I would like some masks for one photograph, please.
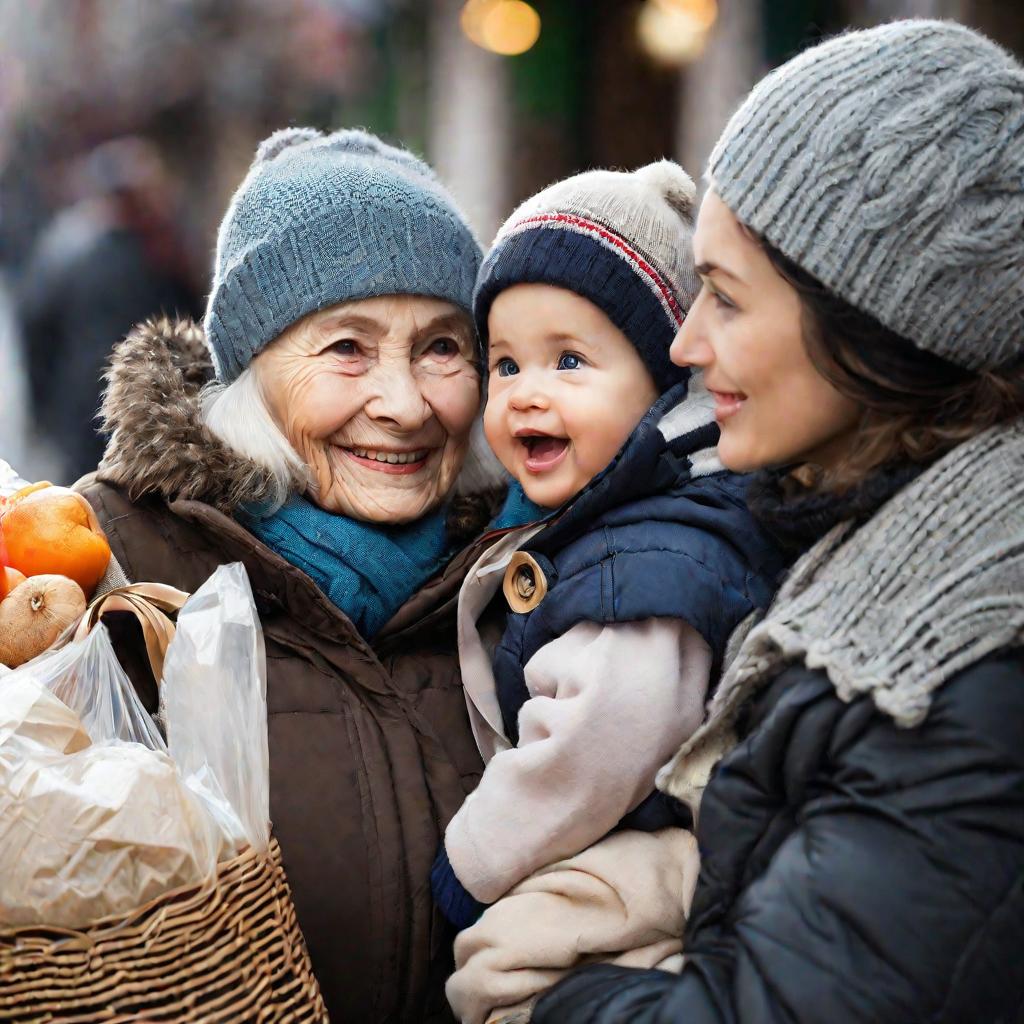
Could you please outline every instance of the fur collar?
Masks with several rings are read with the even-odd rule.
[[[201,328],[189,320],[172,321],[162,318],[149,320],[133,329],[115,348],[106,375],[107,384],[101,409],[102,429],[110,438],[96,478],[122,488],[134,502],[146,496],[203,501],[228,515],[242,503],[266,501],[272,493],[270,476],[263,467],[224,445],[202,422],[199,393],[213,375],[213,366]]]

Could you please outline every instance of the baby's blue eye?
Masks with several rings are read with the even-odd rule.
[[[510,358],[502,358],[497,362],[496,371],[499,377],[505,377],[516,375],[519,371],[517,364]]]
[[[583,364],[582,360],[578,355],[568,352],[561,355],[558,362],[557,369],[562,370],[574,370],[580,368]]]

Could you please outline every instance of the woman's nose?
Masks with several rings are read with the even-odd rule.
[[[690,309],[670,347],[670,359],[676,366],[691,366],[705,368],[713,361],[713,351],[707,342],[701,323],[702,319],[701,296],[700,295]]]
[[[418,429],[432,416],[432,411],[422,392],[419,384],[408,365],[389,364],[378,366],[373,397],[366,403],[365,412],[373,419],[384,422],[391,428],[406,432]]]

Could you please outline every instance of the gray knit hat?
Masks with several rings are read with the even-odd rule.
[[[977,32],[951,22],[908,20],[843,35],[802,53],[761,81],[729,122],[709,161],[710,185],[739,219],[843,299],[920,347],[971,370],[1012,363],[1024,354],[1024,70],[1009,54]]]
[[[248,174],[233,198],[219,230],[213,283],[204,323],[218,378],[230,382],[246,368],[254,356],[292,324],[310,312],[345,301],[394,294],[440,297],[470,312],[473,287],[481,256],[480,248],[454,202],[428,166],[408,152],[390,146],[364,131],[344,130],[326,136],[311,128],[279,130],[261,144]]]
[[[587,171],[551,185],[522,204],[501,227],[481,269],[474,303],[479,334],[486,339],[489,310],[498,293],[519,283],[545,283],[571,290],[597,305],[634,345],[661,393],[687,376],[689,371],[671,364],[668,349],[701,286],[694,270],[691,241],[695,222],[695,186],[689,175],[675,162],[662,160],[630,172],[599,170]]]

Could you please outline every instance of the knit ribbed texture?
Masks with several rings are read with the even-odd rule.
[[[808,668],[824,670],[844,701],[869,693],[877,708],[902,727],[914,727],[926,718],[934,691],[954,675],[994,652],[1024,644],[1024,422],[996,427],[957,447],[896,494],[863,527],[850,520],[834,528],[797,562],[762,621],[750,629],[715,693],[707,720],[659,775],[658,786],[693,807],[715,759],[728,748],[728,734],[743,703],[791,662],[803,662]]]
[[[369,133],[345,130],[326,135],[307,128],[280,130],[262,143],[248,174],[231,201],[218,235],[214,279],[204,322],[218,378],[233,381],[260,350],[309,312],[347,301],[397,293],[441,298],[469,311],[481,252],[463,216],[428,166],[408,152],[387,145]]]
[[[442,842],[432,867],[430,879],[432,892],[435,904],[450,923],[459,931],[469,928],[477,921],[486,909],[488,905],[476,900],[460,882],[450,863],[444,843]]]
[[[571,290],[597,305],[636,347],[661,393],[686,377],[687,371],[671,365],[668,349],[700,287],[692,262],[691,242],[695,217],[695,187],[689,176],[675,163],[664,160],[630,172],[600,170],[583,173],[550,186],[522,204],[501,227],[481,270],[474,302],[478,331],[486,339],[488,314],[495,297],[505,289],[521,283],[544,283]]]
[[[1024,70],[1014,58],[977,32],[951,22],[907,20],[844,35],[802,53],[763,79],[729,122],[709,161],[711,186],[739,219],[852,305],[919,346],[966,368],[996,367],[1021,357],[1024,343]]]
[[[442,508],[410,524],[394,525],[361,521],[328,512],[300,495],[292,495],[288,502],[269,517],[242,512],[238,519],[260,540],[292,565],[304,571],[342,612],[347,615],[363,638],[370,639],[415,592],[446,564],[452,553],[452,543],[446,531],[446,512]]]

